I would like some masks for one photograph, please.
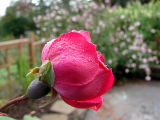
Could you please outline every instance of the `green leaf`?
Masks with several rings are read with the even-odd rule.
[[[36,67],[32,69],[26,76],[27,81],[30,83],[36,78],[40,76],[39,71],[39,67]]]
[[[40,120],[40,118],[33,116],[35,117],[28,116],[30,115],[25,115],[23,119],[24,120]]]
[[[46,77],[47,80],[50,86],[53,87],[54,77],[54,72],[51,65],[50,66],[50,67],[48,71],[48,73]]]
[[[51,61],[45,61],[40,67],[40,73],[39,71],[40,77],[40,79],[39,80],[45,83],[47,83],[51,88],[53,86],[54,80],[54,70],[53,72]]]
[[[0,120],[16,120],[16,119],[5,116],[0,116]]]
[[[32,69],[26,76],[26,77],[30,77],[37,73],[39,73],[39,67],[36,67]]]

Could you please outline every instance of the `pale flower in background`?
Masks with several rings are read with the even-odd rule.
[[[133,59],[136,59],[136,55],[134,53],[132,56]]]
[[[146,76],[145,79],[146,81],[150,81],[151,79],[151,77],[150,76]]]
[[[143,47],[141,48],[141,52],[146,53],[146,49],[147,48]]]
[[[109,39],[111,43],[114,43],[115,41],[114,37],[112,37]]]
[[[143,58],[142,61],[143,63],[147,63],[147,59],[145,58]]]
[[[125,19],[125,15],[121,15],[120,18],[121,19]]]
[[[57,28],[53,27],[55,28],[52,28],[53,33],[54,32],[57,32]]]
[[[123,42],[120,44],[120,48],[124,47],[126,44],[127,43]]]
[[[131,65],[132,68],[135,68],[136,66],[135,62],[134,64],[133,62]]]
[[[118,48],[115,47],[114,50],[116,52],[118,52]]]
[[[88,15],[87,11],[86,13],[85,11],[82,15],[83,18],[86,18]]]
[[[148,51],[150,54],[152,51],[152,49],[149,48]]]
[[[57,16],[56,15],[55,20],[61,20],[61,16]]]
[[[133,26],[131,26],[127,29],[130,31],[134,30],[136,28]]]
[[[112,59],[108,60],[108,64],[112,64],[112,60],[110,60]]]
[[[151,29],[150,32],[154,34],[156,31],[155,29]]]
[[[43,31],[45,32],[47,29],[46,27],[43,27],[42,30]]]
[[[135,28],[136,27],[140,26],[141,23],[138,21],[134,23]]]
[[[40,34],[40,31],[38,30],[35,32],[38,34]]]
[[[42,37],[41,42],[45,42],[46,40],[47,39],[43,38]]]
[[[75,16],[73,16],[72,19],[73,22],[76,22],[77,21],[77,17]]]
[[[110,3],[110,0],[105,0],[105,3]]]
[[[88,29],[89,27],[89,26],[88,22],[85,22],[85,28]]]
[[[131,42],[131,39],[129,38],[127,38],[127,42]]]
[[[128,53],[128,50],[124,50],[122,53],[123,57],[124,56]]]
[[[129,73],[129,69],[127,67],[125,70],[125,73]]]

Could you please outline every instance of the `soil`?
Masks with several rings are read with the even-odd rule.
[[[19,120],[22,120],[24,115],[28,114],[32,116],[34,116],[41,117],[43,114],[48,113],[52,113],[50,112],[54,113],[51,111],[50,110],[51,103],[52,105],[55,101],[52,102],[45,106],[41,108],[39,107],[46,103],[47,100],[51,98],[49,97],[44,97],[42,98],[37,100],[33,100],[29,99],[22,101],[10,106],[6,109],[3,111],[0,112],[6,113],[9,116]]]

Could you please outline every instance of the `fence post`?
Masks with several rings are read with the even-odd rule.
[[[31,32],[30,37],[29,49],[30,63],[30,67],[33,67],[34,62],[35,58],[34,49],[34,34],[35,33]]]

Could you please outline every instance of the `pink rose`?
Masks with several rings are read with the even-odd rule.
[[[114,81],[114,77],[112,71],[112,69],[108,69],[104,63],[104,57],[101,53],[96,51],[96,45],[94,45],[91,41],[90,34],[86,31],[80,30],[82,31],[76,31],[74,30],[71,32],[63,34],[56,39],[49,42],[45,45],[42,51],[42,63],[46,60],[50,60],[52,64],[55,73],[55,77],[54,88],[64,101],[74,107],[81,108],[89,108],[97,111],[101,106],[103,101],[102,95],[106,93],[109,89],[111,89]]]

